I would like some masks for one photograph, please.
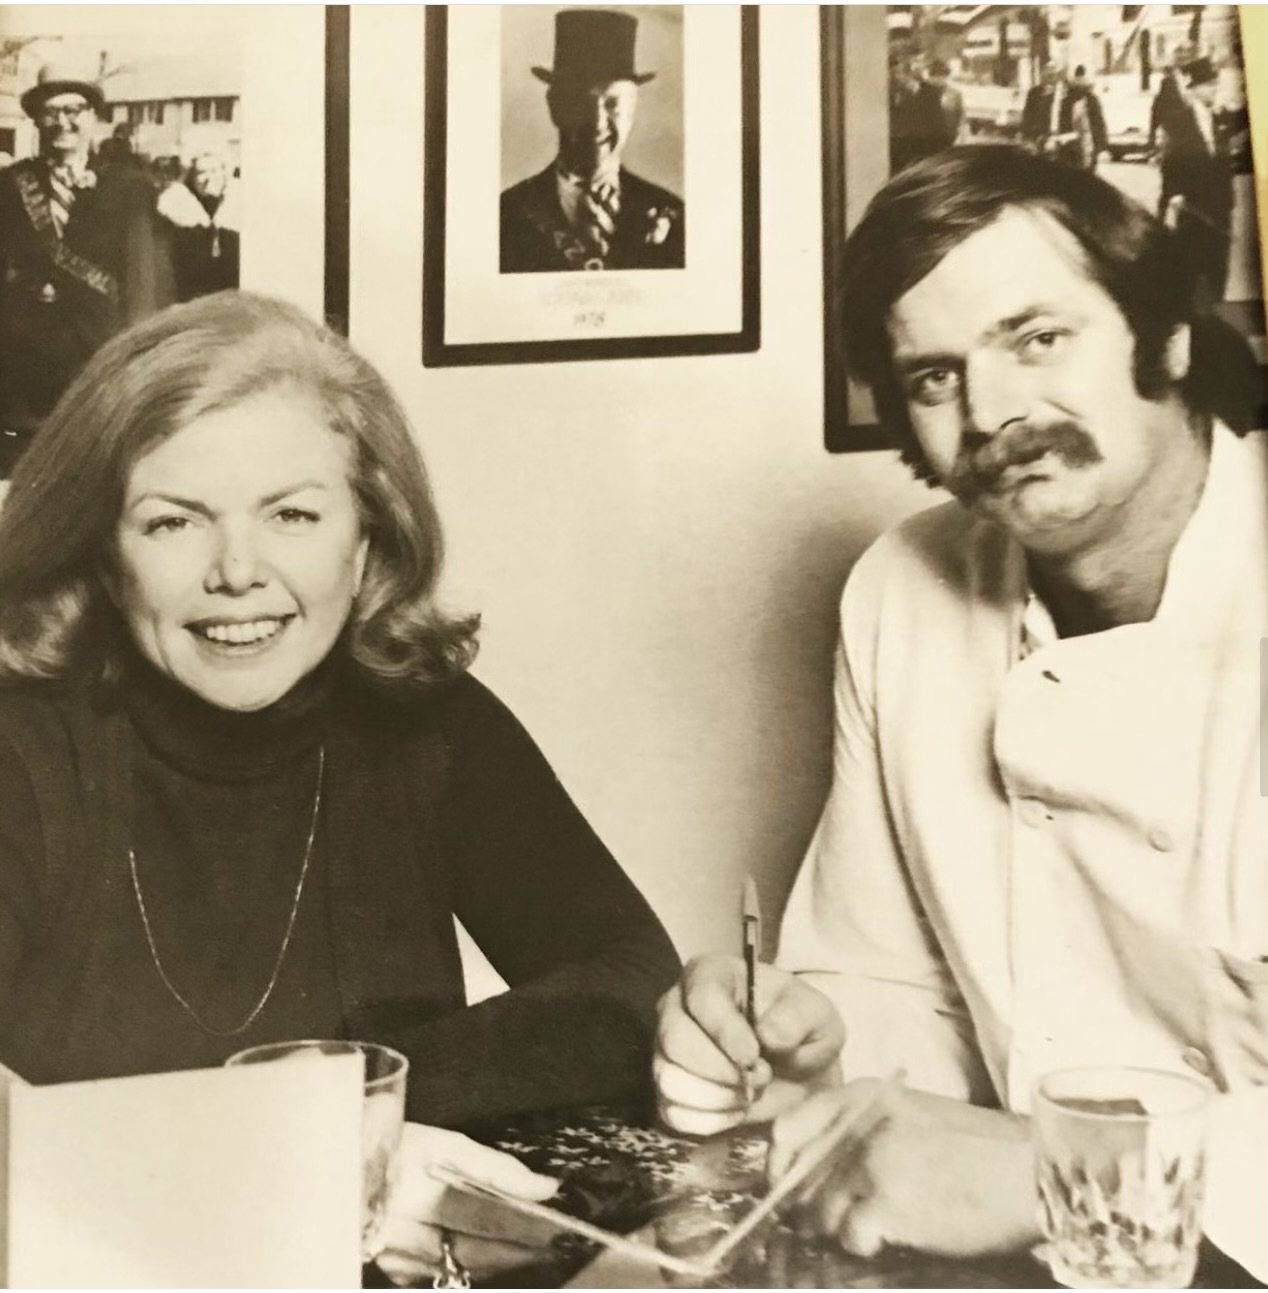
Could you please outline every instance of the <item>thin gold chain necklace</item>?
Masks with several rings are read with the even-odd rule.
[[[128,849],[131,877],[152,961],[163,983],[174,998],[199,1027],[209,1034],[225,1037],[241,1034],[255,1021],[267,1003],[277,983],[284,958],[293,934],[300,900],[309,868],[323,791],[325,753],[323,745],[319,750],[317,781],[310,823],[300,876],[292,901],[286,929],[267,983],[261,995],[244,1020],[234,1028],[222,1029],[211,1026],[199,1014],[176,986],[164,968],[156,944],[141,887],[135,853],[132,847]]]

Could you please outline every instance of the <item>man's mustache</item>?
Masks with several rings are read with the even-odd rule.
[[[1050,454],[1070,467],[1082,467],[1102,461],[1103,455],[1091,435],[1076,421],[1066,420],[1043,424],[1021,423],[988,437],[977,435],[967,436],[945,483],[947,488],[960,498],[970,498],[993,491],[1004,472],[1011,468],[1022,467]]]

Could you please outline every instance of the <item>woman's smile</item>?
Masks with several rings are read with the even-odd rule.
[[[187,626],[197,639],[210,647],[236,655],[264,649],[277,643],[295,616],[291,614],[277,617],[262,617],[244,621],[207,620],[193,622]]]

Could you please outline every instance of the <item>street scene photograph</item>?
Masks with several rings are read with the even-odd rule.
[[[970,142],[1006,141],[1022,144],[1040,154],[1098,174],[1179,231],[1212,303],[1257,301],[1262,295],[1255,227],[1254,183],[1245,84],[1236,6],[1216,4],[1166,5],[948,5],[888,5],[890,171],[895,171],[943,147]]]

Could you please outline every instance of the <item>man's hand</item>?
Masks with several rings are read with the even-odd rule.
[[[860,1139],[847,1138],[803,1206],[802,1220],[812,1232],[835,1239],[848,1251],[860,1257],[872,1256],[888,1245],[908,1247],[942,1256],[961,1257],[1010,1251],[1029,1246],[1040,1239],[1032,1151],[1027,1123],[1017,1116],[898,1087],[889,1094],[877,1120]],[[814,1143],[837,1117],[874,1099],[879,1083],[866,1079],[817,1094],[774,1121],[769,1171],[773,1180],[782,1175],[805,1147]]]
[[[441,1268],[441,1229],[450,1232],[453,1255],[477,1280],[532,1262],[556,1231],[552,1226],[445,1186],[430,1175],[429,1166],[440,1164],[466,1176],[528,1200],[543,1201],[555,1193],[559,1182],[533,1172],[517,1159],[474,1141],[456,1132],[407,1122],[401,1144],[398,1177],[390,1196],[383,1251],[377,1260],[378,1267],[395,1285],[412,1285],[433,1275]]]
[[[710,1135],[747,1122],[765,1122],[804,1099],[808,1092],[839,1083],[838,1056],[844,1041],[844,1028],[835,1008],[825,996],[792,974],[767,965],[757,966],[755,1030],[744,1016],[745,972],[740,957],[711,956],[692,960],[679,983],[661,999],[654,1073],[661,1119],[672,1130],[691,1135]],[[746,1072],[755,1098],[751,1106],[745,1102],[744,1079]]]

